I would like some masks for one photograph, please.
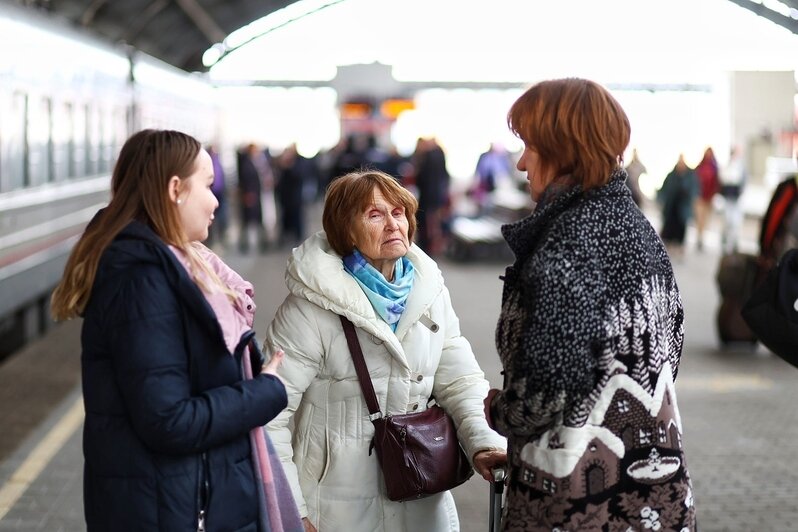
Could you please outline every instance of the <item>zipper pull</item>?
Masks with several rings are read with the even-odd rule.
[[[401,427],[399,434],[401,439],[402,447],[406,447],[406,435],[407,431],[406,427]],[[411,465],[408,457],[408,453],[405,451],[403,454],[405,465],[406,467],[410,468]]]
[[[205,512],[204,510],[200,510],[198,517],[198,523],[197,532],[205,532]]]

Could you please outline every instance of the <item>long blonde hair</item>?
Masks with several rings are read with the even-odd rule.
[[[69,256],[61,282],[54,291],[51,302],[51,313],[56,320],[69,319],[83,314],[90,295],[102,254],[123,228],[135,220],[144,223],[166,243],[181,249],[188,259],[191,276],[203,290],[209,291],[197,273],[202,272],[230,296],[231,292],[200,256],[194,244],[188,241],[182,228],[176,206],[167,193],[169,180],[175,175],[183,180],[193,173],[201,145],[196,139],[179,131],[147,129],[137,132],[127,140],[120,152],[111,181],[111,201],[88,226]]]

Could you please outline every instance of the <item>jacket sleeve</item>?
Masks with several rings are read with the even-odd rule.
[[[520,305],[525,318],[518,332],[512,332],[517,341],[512,352],[505,356],[505,384],[491,402],[491,418],[499,433],[524,438],[534,437],[549,428],[565,411],[577,406],[592,392],[598,381],[597,359],[604,332],[602,322],[605,280],[595,258],[586,253],[578,253],[568,249],[566,244],[542,248],[523,269],[519,280],[522,292]]]
[[[319,327],[310,310],[311,305],[305,305],[293,296],[289,296],[278,309],[273,320],[267,329],[263,351],[268,359],[277,350],[283,349],[285,357],[278,372],[285,383],[288,400],[287,406],[266,428],[284,468],[290,486],[301,516],[306,517],[308,512],[306,503],[301,491],[297,466],[293,459],[292,434],[289,424],[301,401],[304,393],[321,370],[324,351],[319,333]]]
[[[484,413],[484,401],[489,388],[489,384],[479,366],[469,342],[461,333],[458,319],[453,308],[448,290],[444,287],[442,294],[444,311],[443,330],[445,337],[439,364],[435,374],[433,389],[433,395],[438,403],[452,416],[458,431],[458,438],[469,460],[480,450],[506,450],[506,440],[488,426]]]
[[[106,321],[115,382],[136,434],[154,451],[171,454],[179,454],[200,452],[241,436],[272,419],[287,403],[284,385],[275,376],[261,375],[252,380],[238,382],[204,391],[198,395],[192,395],[188,365],[189,358],[182,320],[182,311],[179,300],[161,272],[153,269],[124,283],[108,308]]]

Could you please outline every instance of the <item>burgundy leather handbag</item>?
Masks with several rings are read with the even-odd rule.
[[[395,501],[404,501],[422,498],[451,489],[463,483],[471,477],[473,470],[458,440],[454,424],[450,416],[437,403],[421,412],[395,415],[382,416],[354,326],[347,318],[340,316],[349,348],[375,431],[371,446],[375,449],[383,473],[388,499]]]

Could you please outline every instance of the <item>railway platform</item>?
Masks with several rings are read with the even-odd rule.
[[[676,385],[684,429],[684,443],[692,480],[701,532],[777,532],[798,530],[798,408],[798,371],[760,347],[741,345],[721,349],[715,332],[714,315],[718,302],[714,277],[719,257],[718,233],[712,231],[702,253],[696,251],[689,232],[686,257],[674,264],[686,311],[686,338],[682,363]],[[83,416],[79,379],[79,321],[54,326],[46,336],[0,364],[0,531],[83,532],[81,425]],[[460,263],[441,258],[440,262],[465,334],[470,339],[487,376],[495,386],[500,383],[500,368],[493,343],[495,319],[499,312],[501,263]],[[262,331],[287,292],[282,278],[287,251],[275,251],[262,255],[225,255],[230,264],[256,285],[257,329]],[[476,476],[455,491],[463,532],[476,532],[488,529],[489,485]],[[756,227],[746,228],[744,245],[752,248]],[[720,217],[713,220],[711,229],[720,229]]]

